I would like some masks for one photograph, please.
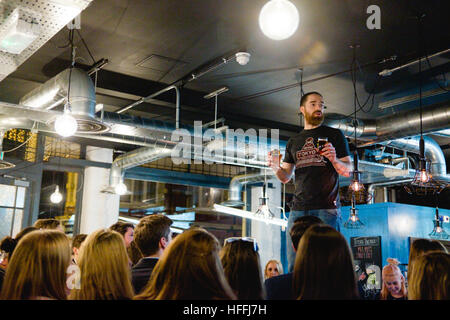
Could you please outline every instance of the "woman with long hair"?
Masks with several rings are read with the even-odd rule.
[[[66,300],[66,272],[71,260],[71,246],[70,241],[64,233],[54,230],[39,230],[31,232],[23,237],[15,248],[8,265],[1,293],[1,299],[8,300],[37,299],[53,299]]]
[[[407,300],[407,291],[404,277],[400,270],[398,266],[399,263],[397,259],[389,258],[387,260],[388,264],[383,268],[382,273],[382,287],[379,298],[381,300]]]
[[[414,265],[415,260],[420,256],[429,252],[436,251],[447,252],[447,250],[440,242],[436,240],[426,239],[417,239],[412,242],[410,249],[408,265],[408,281],[413,271]]]
[[[219,255],[220,246],[216,237],[207,231],[201,228],[193,228],[185,231],[174,239],[165,251],[155,267],[148,283],[141,294],[134,298],[138,300],[208,300],[212,299],[223,300],[228,300],[236,298],[225,278]]]
[[[418,257],[414,264],[413,272],[411,272],[408,290],[408,300],[450,300],[450,254],[440,251],[435,252],[430,252]]]
[[[124,239],[118,232],[105,229],[100,229],[89,235],[81,245],[79,256],[77,263],[80,270],[80,277],[79,288],[73,288],[68,299],[75,300],[120,300],[131,299],[134,295],[131,283],[131,273],[128,262],[128,256],[126,250]]]
[[[258,251],[258,247],[255,239],[252,238],[233,237],[225,239],[224,245],[220,253],[220,258],[223,266],[225,277],[239,300],[263,300],[265,297],[262,272],[260,263],[260,259]]]
[[[298,300],[337,300],[358,299],[356,276],[354,272],[352,254],[348,245],[344,237],[337,231],[328,225],[318,224],[310,227],[301,238],[298,248],[294,267],[293,282],[294,291]]]

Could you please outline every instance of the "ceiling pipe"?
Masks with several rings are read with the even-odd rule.
[[[368,187],[368,193],[373,195],[376,187],[384,187],[396,185],[406,183],[412,182],[413,178],[409,178],[407,179],[399,179],[387,182],[385,182],[370,184]],[[373,204],[374,202],[374,197],[372,196],[369,202],[369,204]]]
[[[221,204],[226,206],[233,207],[240,207],[244,206],[244,201],[243,203],[241,193],[244,185],[252,184],[257,183],[263,181],[267,178],[271,179],[274,175],[273,170],[269,170],[269,172],[265,174],[264,172],[242,175],[240,175],[233,177],[230,183],[229,188],[228,200]]]
[[[375,144],[379,142],[418,135],[418,127],[420,124],[420,110],[410,110],[376,119],[357,119],[356,137],[371,141],[363,145]],[[441,103],[426,107],[422,113],[422,125],[424,134],[448,128],[450,121],[450,105],[448,102],[444,104]],[[336,114],[329,114],[332,118],[326,116],[323,124],[335,128],[339,129],[348,137],[354,137],[355,133],[355,129],[353,123],[353,119],[346,117],[339,119],[335,119],[343,116]]]
[[[76,118],[78,126],[77,133],[102,133],[108,131],[109,127],[95,117],[95,110],[96,102],[95,89],[91,79],[85,71],[77,68],[69,69],[64,70],[55,76],[31,91],[20,99],[19,104],[31,108],[39,110],[50,110],[64,103],[69,98],[70,104],[71,114]],[[69,81],[70,83],[70,96],[68,98],[69,90]]]

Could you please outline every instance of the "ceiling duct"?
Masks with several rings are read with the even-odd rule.
[[[356,136],[361,139],[368,140],[372,143],[374,143],[417,135],[420,122],[420,110],[410,110],[375,119],[357,119],[357,125]],[[446,103],[441,103],[426,107],[423,111],[422,116],[423,134],[430,133],[448,128],[450,121],[450,105],[447,101]],[[325,117],[324,124],[342,130],[345,136],[352,137],[355,135],[353,123],[353,119],[336,114],[330,114]]]
[[[272,178],[274,174],[272,170],[268,170],[271,171],[267,174],[264,174],[264,172],[256,173],[252,174],[240,175],[233,177],[230,183],[229,188],[228,200],[222,203],[222,205],[230,207],[241,207],[246,204],[242,201],[242,197],[241,195],[243,186],[249,184],[256,183],[264,181],[266,177]]]
[[[81,134],[92,133],[103,133],[111,129],[106,124],[95,117],[95,111],[96,99],[94,86],[91,79],[87,73],[81,69],[73,68],[72,71],[68,68],[31,91],[20,99],[19,104],[38,110],[50,110],[62,104],[67,100],[69,90],[69,75],[70,77],[70,101],[71,113],[77,121],[78,125],[77,133]],[[52,127],[55,118],[51,117],[46,123]]]
[[[14,36],[14,30],[24,30],[24,25],[31,29],[30,37],[22,37],[23,40],[35,39],[28,43],[23,44],[25,48],[21,49],[20,53],[12,53],[19,51],[12,50],[0,51],[0,82],[14,71],[48,41],[70,22],[74,20],[93,0],[35,0],[31,1],[15,0],[2,0],[0,4],[0,35],[4,36]],[[15,29],[11,27],[11,22],[16,22],[19,27]]]

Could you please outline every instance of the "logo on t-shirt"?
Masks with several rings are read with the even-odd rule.
[[[314,142],[314,138],[310,137],[306,139],[305,143],[302,148],[302,149],[296,152],[296,165],[295,163],[296,168],[299,168],[313,166],[325,166],[326,162],[323,156],[319,154],[319,149],[315,147]]]

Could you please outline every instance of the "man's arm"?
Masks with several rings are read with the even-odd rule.
[[[332,162],[333,167],[334,167],[338,174],[347,177],[349,177],[351,172],[353,171],[352,164],[350,156],[347,156],[345,157],[337,159],[337,157],[334,162]]]
[[[348,177],[350,176],[350,172],[352,172],[352,164],[350,156],[346,156],[341,158],[336,158],[336,153],[335,149],[331,143],[327,143],[325,147],[322,149],[322,153],[321,154],[327,158],[331,163],[335,169],[338,174],[343,176]]]
[[[282,162],[281,165],[276,164],[278,163],[273,163],[270,153],[268,155],[268,166],[271,167],[275,174],[278,179],[284,184],[288,183],[291,179],[294,174],[295,169],[295,165],[291,163]]]

